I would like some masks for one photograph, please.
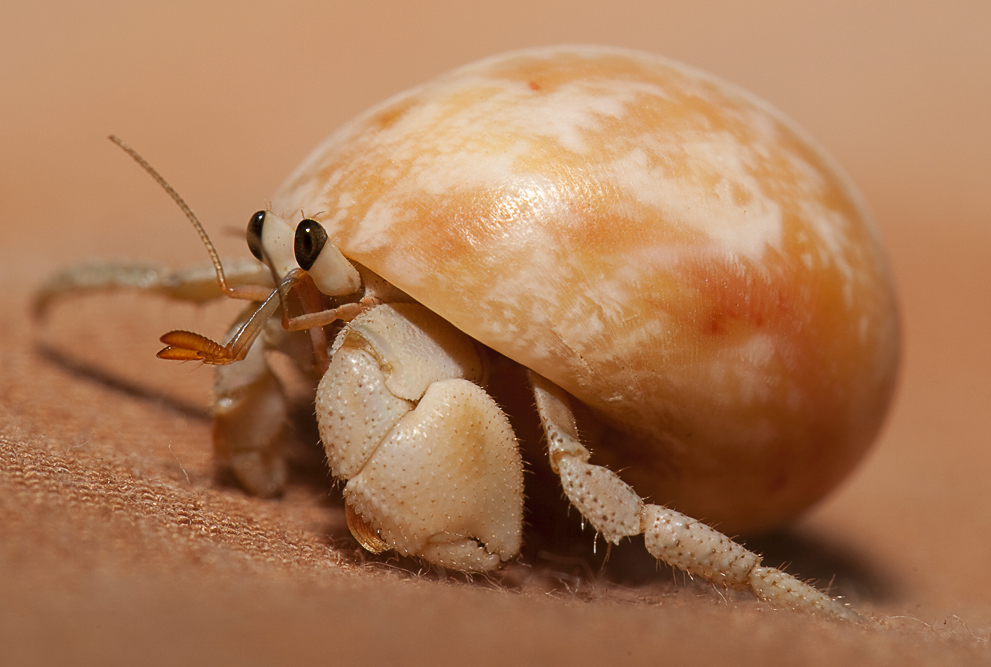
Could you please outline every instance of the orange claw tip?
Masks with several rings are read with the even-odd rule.
[[[164,334],[160,337],[160,341],[168,345],[190,349],[202,349],[205,343],[211,343],[213,342],[199,334],[182,330],[173,330]]]
[[[180,330],[176,330],[165,333],[159,340],[167,346],[156,355],[160,358],[170,360],[188,361],[189,360],[202,361],[209,364],[226,364],[234,361],[225,347],[199,334]]]
[[[203,358],[198,351],[168,346],[159,351],[156,355],[159,359],[182,361],[202,361]]]

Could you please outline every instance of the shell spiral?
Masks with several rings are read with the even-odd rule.
[[[595,47],[559,47],[504,54],[459,69],[379,104],[332,135],[293,173],[273,200],[273,211],[289,217],[303,212],[320,220],[344,255],[377,273],[476,339],[562,386],[612,427],[593,452],[653,502],[666,503],[731,532],[766,529],[796,515],[830,490],[850,471],[877,434],[892,395],[899,358],[899,323],[892,281],[879,238],[857,195],[825,154],[780,113],[739,89],[677,63],[637,52]]]

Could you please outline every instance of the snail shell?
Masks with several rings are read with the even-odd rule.
[[[390,99],[355,119],[319,146],[291,176],[272,201],[272,210],[295,224],[301,212],[320,221],[344,256],[370,269],[477,340],[565,388],[610,427],[593,449],[594,459],[618,471],[639,493],[731,532],[766,529],[796,515],[834,487],[849,472],[875,437],[891,399],[899,357],[899,325],[892,281],[879,238],[860,199],[830,159],[781,113],[739,89],[667,59],[625,50],[580,46],[519,51],[473,63]]]

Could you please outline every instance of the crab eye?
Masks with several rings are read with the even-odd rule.
[[[311,219],[303,219],[296,228],[294,246],[294,251],[297,263],[302,269],[309,271],[327,242],[328,236],[323,227],[317,222]]]
[[[246,238],[249,250],[253,256],[260,261],[264,261],[262,250],[262,238],[263,224],[267,213],[263,210],[253,214],[248,223],[246,234]]]

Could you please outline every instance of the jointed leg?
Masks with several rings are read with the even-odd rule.
[[[266,341],[261,335],[252,344],[244,360],[236,364],[216,367],[214,383],[215,394],[213,436],[216,457],[221,464],[229,465],[240,485],[251,494],[263,497],[271,497],[282,493],[286,482],[287,471],[283,450],[283,436],[287,421],[287,400],[282,385],[269,366],[265,353]],[[240,321],[235,324],[234,330],[240,325]]]
[[[254,341],[243,363],[218,368],[215,378],[214,445],[219,461],[230,466],[239,482],[248,491],[259,496],[272,496],[281,492],[285,484],[286,470],[282,456],[281,435],[286,423],[286,399],[281,385],[269,367],[264,352],[267,343],[260,337]],[[208,264],[175,271],[151,263],[110,261],[94,261],[73,266],[52,277],[37,293],[34,306],[36,316],[42,317],[57,299],[90,293],[127,290],[198,303],[222,297],[214,267]],[[230,285],[266,285],[272,282],[269,269],[255,260],[233,260],[224,263]],[[250,307],[234,325],[234,331],[252,311]]]
[[[57,299],[96,292],[106,292],[120,289],[145,292],[183,301],[202,303],[222,296],[213,266],[208,264],[174,271],[160,265],[143,262],[129,262],[101,260],[74,265],[51,277],[35,294],[34,312],[37,317],[42,317]],[[230,285],[272,285],[272,277],[268,268],[254,260],[227,260],[225,264],[225,272]]]
[[[549,444],[550,465],[559,476],[569,500],[608,542],[617,543],[624,537],[643,533],[647,550],[655,557],[690,574],[730,588],[751,590],[761,599],[775,605],[795,608],[821,615],[853,621],[859,618],[850,608],[781,570],[760,566],[760,557],[714,529],[681,513],[656,505],[644,503],[632,488],[607,468],[588,463],[590,453],[580,442],[575,423],[565,391],[543,378],[531,372],[537,407]]]

